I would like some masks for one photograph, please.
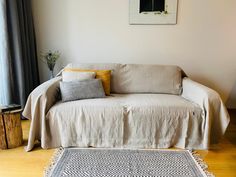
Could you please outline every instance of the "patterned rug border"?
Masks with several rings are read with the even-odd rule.
[[[61,147],[57,149],[56,149],[51,158],[49,162],[49,164],[44,170],[44,177],[50,177],[51,175],[51,174],[59,161],[65,150],[66,149],[74,149],[97,150],[128,150],[149,151],[185,151],[189,153],[192,158],[195,162],[195,163],[202,172],[206,177],[215,177],[212,173],[208,171],[208,166],[201,157],[196,151],[180,149],[137,149],[119,148],[65,148]]]

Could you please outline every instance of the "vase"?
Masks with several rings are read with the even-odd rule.
[[[50,70],[50,79],[54,78],[54,75],[53,70]]]

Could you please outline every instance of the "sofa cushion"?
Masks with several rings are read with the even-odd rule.
[[[116,88],[119,80],[119,77],[121,73],[120,72],[122,68],[123,65],[122,64],[108,63],[70,63],[64,68],[78,68],[86,70],[111,70],[110,87],[110,92],[113,93],[115,92],[115,86]]]
[[[95,78],[96,74],[95,72],[79,72],[67,71],[63,71],[62,74],[62,80],[63,82],[67,82],[79,80],[79,81],[93,79]]]
[[[50,125],[55,127],[53,130],[54,139],[60,140],[63,146],[77,146],[114,147],[112,146],[120,147],[122,146],[146,148],[167,148],[175,145],[178,147],[186,148],[192,146],[201,148],[200,146],[203,140],[204,128],[204,117],[201,108],[197,105],[187,100],[180,96],[163,94],[112,94],[112,96],[106,98],[78,100],[73,102],[59,102],[50,109],[47,115],[47,119],[50,123]],[[185,140],[187,136],[189,140]]]
[[[79,81],[63,82],[60,82],[60,88],[62,100],[63,102],[68,101],[72,101],[81,99],[98,98],[104,98],[105,96],[105,95],[101,80],[99,79],[93,79],[89,80]]]
[[[94,76],[98,79],[101,79],[104,90],[106,94],[106,95],[110,95],[110,82],[111,74],[111,70],[95,70],[89,69],[73,68],[65,68],[64,71],[69,72],[95,72],[96,74],[96,76]]]
[[[70,64],[66,67],[70,68],[74,68],[78,67],[82,69],[107,69],[112,70],[111,79],[111,92],[114,93],[161,93],[174,94],[179,95],[182,90],[182,81],[181,70],[178,66],[160,65],[131,64],[93,64]]]
[[[127,114],[125,130],[125,135],[124,142],[127,147],[152,148],[166,148],[174,146],[187,148],[194,147],[201,149],[204,139],[204,135],[203,137],[205,131],[204,126],[205,122],[204,113],[200,106],[187,100],[182,97],[177,95],[165,94],[128,94],[123,96],[125,99]]]
[[[58,102],[54,105],[51,108],[47,114],[46,118],[49,124],[53,128],[49,130],[51,136],[54,141],[49,141],[48,144],[54,147],[61,146],[65,147],[72,146],[86,147],[90,146],[99,147],[111,147],[111,145],[118,147],[121,147],[123,144],[123,130],[124,132],[123,123],[124,118],[123,115],[123,109],[122,105],[118,104],[116,97],[110,97],[97,99],[89,99],[79,100],[71,102]]]
[[[119,93],[160,93],[175,94],[179,95],[181,93],[182,89],[181,84],[182,86],[181,70],[179,67],[175,66],[150,65],[133,64],[128,64],[123,66],[122,71],[120,75],[116,86],[114,92]]]

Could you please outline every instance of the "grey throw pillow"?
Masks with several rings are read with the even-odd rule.
[[[93,79],[89,80],[79,81],[63,82],[60,82],[60,88],[62,100],[63,102],[70,101],[78,100],[82,99],[97,98],[104,98],[105,96],[105,94],[102,83],[100,79]]]

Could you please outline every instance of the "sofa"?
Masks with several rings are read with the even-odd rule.
[[[174,147],[186,149],[209,149],[212,145],[217,144],[224,134],[229,123],[230,119],[227,111],[218,93],[211,89],[192,80],[184,74],[181,68],[177,66],[132,64],[109,64],[82,63],[78,64],[69,64],[65,68],[72,68],[103,70],[111,70],[110,90],[111,94],[105,98],[85,99],[66,102],[62,102],[60,98],[60,91],[59,86],[62,78],[60,73],[54,78],[38,86],[29,96],[23,112],[23,116],[31,120],[28,143],[26,151],[33,150],[36,141],[39,141],[43,149],[62,147],[77,147],[128,148],[167,148]]]

